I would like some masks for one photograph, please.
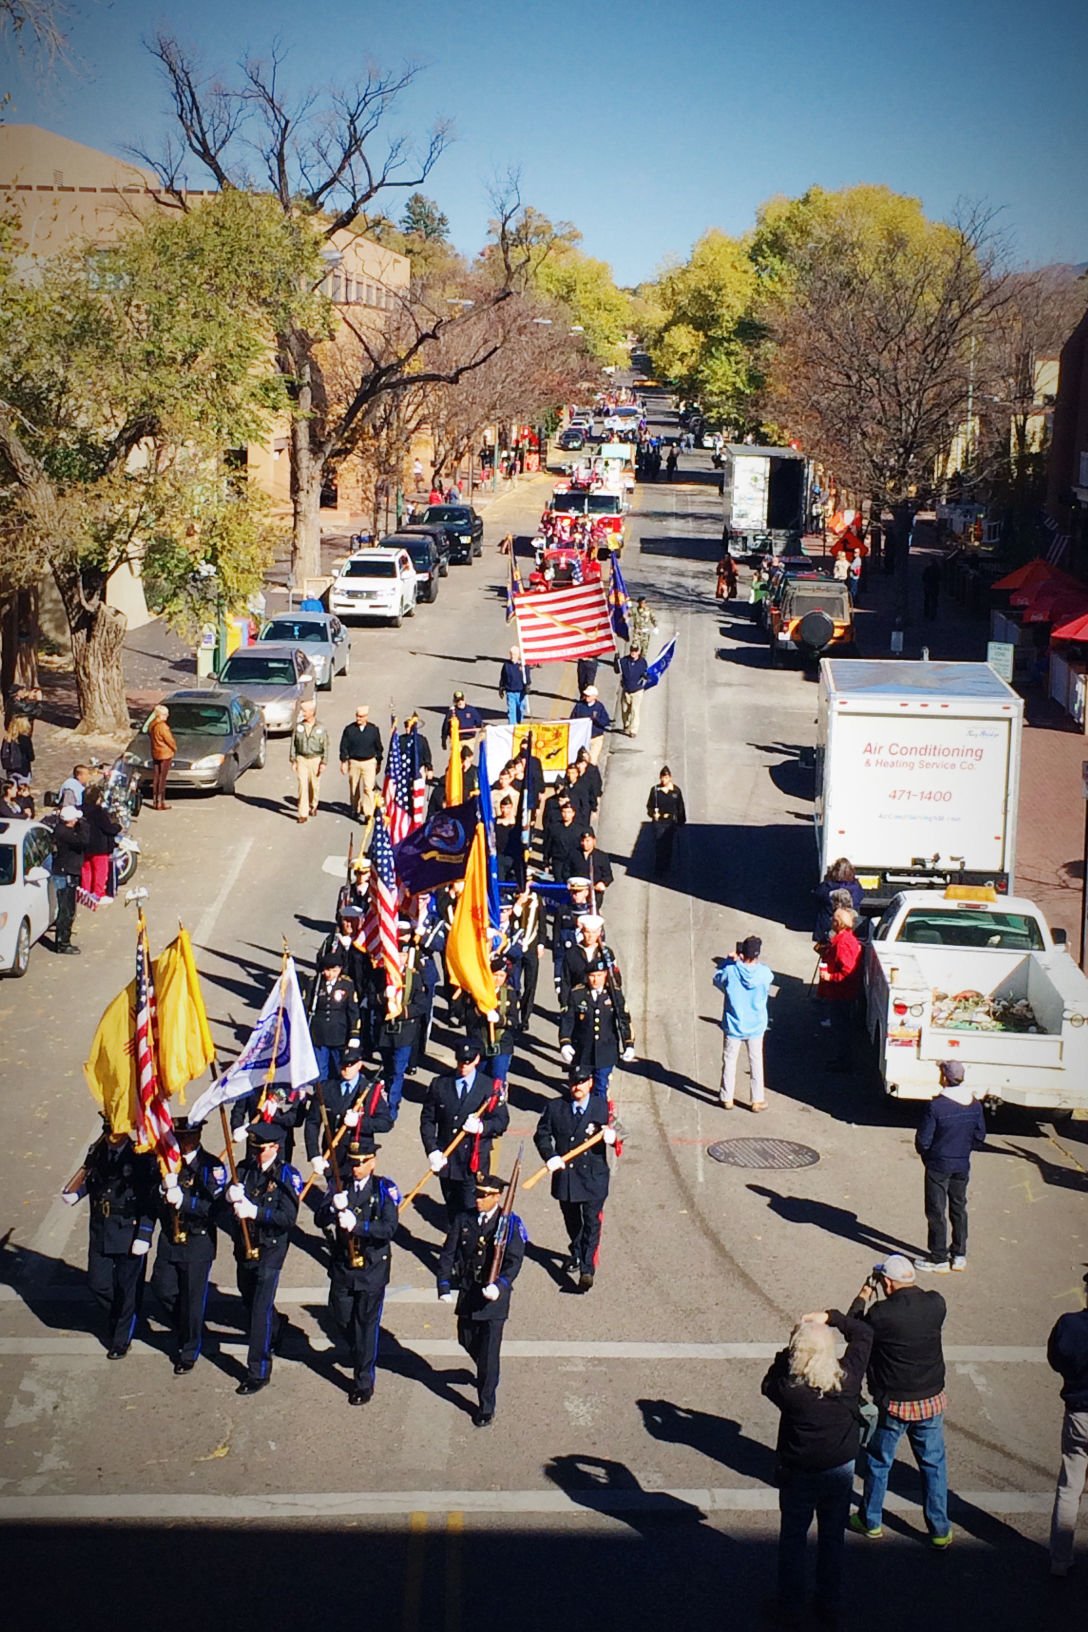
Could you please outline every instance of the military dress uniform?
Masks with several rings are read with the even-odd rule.
[[[308,1007],[311,1036],[320,1079],[339,1073],[341,1054],[350,1042],[358,1039],[360,1020],[359,1005],[354,985],[348,976],[343,973],[332,982],[325,977],[324,960],[319,960],[319,968],[311,989]],[[341,954],[337,951],[324,954],[326,959],[335,958],[339,961]]]
[[[390,1019],[384,1013],[380,1022],[377,1045],[385,1079],[391,1112],[395,1121],[402,1103],[404,1078],[413,1065],[413,1056],[417,1056],[424,1028],[429,1018],[431,999],[426,982],[417,968],[418,948],[414,945],[406,949],[403,967],[403,982],[398,1013]]]
[[[441,1168],[436,1168],[451,1223],[463,1209],[474,1203],[476,1175],[490,1172],[493,1140],[506,1132],[509,1125],[509,1112],[501,1084],[477,1070],[471,1080],[463,1076],[445,1075],[435,1079],[427,1091],[421,1114],[420,1130],[423,1146],[429,1158],[438,1156],[461,1130],[469,1117],[477,1117],[482,1128],[463,1139]]]
[[[320,1085],[321,1099],[314,1093],[311,1099],[305,1125],[305,1150],[311,1163],[328,1159],[328,1148],[321,1111],[323,1102],[331,1137],[335,1139],[344,1123],[357,1134],[373,1134],[389,1132],[394,1122],[381,1074],[370,1076],[360,1070],[352,1076],[329,1079]],[[351,1136],[345,1134],[337,1148],[343,1166],[345,1140]]]
[[[527,899],[516,901],[510,918],[507,954],[517,961],[519,969],[520,1023],[522,1029],[528,1029],[534,1009],[542,951],[539,897],[530,890]]]
[[[378,1343],[385,1292],[391,1273],[391,1245],[398,1226],[400,1192],[392,1180],[372,1172],[362,1184],[348,1178],[340,1192],[329,1190],[317,1208],[316,1222],[322,1229],[333,1231],[329,1307],[335,1323],[350,1342],[354,1385],[352,1403],[366,1403],[374,1389]],[[360,1149],[373,1153],[373,1141],[364,1137],[349,1147],[347,1159]]]
[[[612,1070],[623,1052],[631,1046],[632,1030],[624,998],[620,989],[595,991],[588,988],[574,992],[559,1024],[559,1041],[572,1076],[592,1077],[595,1092],[606,1093]]]
[[[275,1161],[263,1169],[255,1150],[238,1163],[236,1183],[228,1185],[224,1217],[233,1237],[238,1288],[249,1322],[247,1377],[241,1388],[249,1394],[265,1384],[270,1377],[272,1356],[287,1320],[274,1309],[277,1286],[290,1243],[290,1233],[297,1219],[302,1182],[297,1170],[282,1159],[285,1131],[274,1123],[257,1123],[251,1131],[251,1145],[272,1142],[279,1146]],[[244,1206],[250,1241],[257,1256],[248,1259],[241,1220],[234,1208]]]
[[[603,1141],[551,1173],[551,1195],[559,1204],[569,1243],[569,1269],[579,1274],[587,1291],[597,1268],[605,1202],[609,1188],[608,1145]],[[537,1150],[544,1162],[566,1155],[610,1123],[610,1107],[605,1095],[592,1092],[580,1107],[572,1098],[555,1099],[546,1106],[533,1138]]]
[[[480,1051],[482,1071],[504,1084],[509,1075],[521,1025],[521,1009],[516,987],[509,975],[496,993],[496,1008],[499,1018],[497,1022],[490,1022],[478,1008],[474,1009],[467,1026],[467,1037]]]
[[[574,990],[587,988],[588,967],[602,955],[608,960],[612,970],[614,983],[619,985],[619,972],[612,949],[601,939],[588,946],[578,933],[566,949],[559,985],[559,1001],[562,1008],[568,1007]]]
[[[85,1193],[90,1203],[88,1258],[88,1277],[91,1292],[107,1312],[107,1347],[110,1358],[121,1358],[128,1352],[142,1300],[149,1251],[155,1222],[158,1171],[154,1156],[137,1152],[129,1138],[119,1145],[111,1145],[104,1135],[89,1151],[85,1160],[82,1184],[71,1194],[76,1201]]]
[[[292,1160],[295,1130],[303,1124],[309,1111],[310,1089],[301,1090],[282,1085],[277,1085],[267,1090],[258,1088],[232,1102],[230,1116],[232,1136],[237,1143],[244,1143],[253,1121],[270,1122],[283,1129],[285,1136],[284,1149],[287,1160]]]
[[[522,1265],[528,1237],[520,1216],[510,1213],[498,1274],[492,1282],[492,1268],[501,1213],[497,1197],[495,1206],[487,1215],[465,1210],[453,1220],[440,1254],[437,1281],[439,1296],[448,1300],[456,1287],[457,1341],[475,1363],[479,1407],[474,1419],[477,1426],[485,1426],[494,1416],[500,1371],[500,1352],[505,1323],[509,1315],[512,1285]],[[498,1296],[489,1301],[483,1289],[492,1283]]]
[[[215,1221],[228,1181],[227,1169],[200,1145],[190,1157],[183,1156],[180,1171],[160,1187],[158,1205],[160,1227],[155,1265],[152,1275],[152,1290],[171,1314],[178,1338],[175,1374],[191,1371],[201,1352],[209,1279],[216,1252],[217,1234]]]

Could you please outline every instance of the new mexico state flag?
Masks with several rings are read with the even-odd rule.
[[[83,1068],[88,1087],[114,1132],[134,1132],[135,1126],[137,1071],[135,1053],[135,980],[115,997],[104,1013],[95,1034],[88,1059]]]
[[[153,964],[153,979],[156,999],[159,1082],[167,1097],[179,1093],[184,1104],[184,1087],[203,1074],[215,1056],[215,1047],[210,1033],[191,944],[186,930],[182,928],[177,936]]]
[[[483,825],[478,823],[467,865],[464,890],[458,900],[445,951],[447,967],[451,981],[469,994],[482,1012],[486,1014],[497,1008],[497,993],[490,965],[490,936],[488,912],[488,873],[486,839]]]

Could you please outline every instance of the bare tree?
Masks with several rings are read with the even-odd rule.
[[[269,61],[245,60],[237,88],[203,78],[194,59],[172,38],[161,35],[148,47],[160,64],[173,100],[179,135],[154,165],[173,201],[185,208],[184,166],[187,154],[196,158],[219,188],[269,189],[283,211],[285,230],[312,234],[324,245],[358,221],[382,196],[398,188],[413,191],[422,185],[448,142],[447,128],[438,124],[419,153],[400,136],[386,134],[387,121],[417,72],[411,65],[396,74],[371,71],[348,89],[291,97],[283,85],[284,52],[274,45]],[[335,321],[329,306],[324,327],[298,319],[296,302],[288,298],[272,317],[277,364],[287,386],[293,409],[290,444],[293,517],[293,566],[297,577],[317,574],[320,566],[320,494],[327,475],[361,446],[379,400],[430,383],[454,384],[493,354],[489,343],[451,368],[432,367],[428,355],[447,332],[466,321],[463,307],[429,305],[413,293],[401,300],[396,321],[381,331],[358,322],[343,308]],[[500,216],[505,271],[487,297],[495,307],[510,295],[516,275],[512,229],[521,209],[515,187],[504,196]],[[358,372],[349,386],[338,368],[338,390],[329,390],[330,340],[339,329],[350,336]]]

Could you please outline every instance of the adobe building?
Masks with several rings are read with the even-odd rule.
[[[1048,465],[1047,512],[1061,534],[1070,540],[1062,565],[1082,578],[1088,578],[1088,313],[1087,309],[1062,349]]]

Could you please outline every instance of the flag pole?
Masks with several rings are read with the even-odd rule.
[[[282,939],[282,950],[279,998],[271,1053],[268,1067],[256,1108],[258,1114],[262,1109],[276,1074],[276,1064],[281,1036],[286,997],[288,964],[290,955],[286,935]]]

